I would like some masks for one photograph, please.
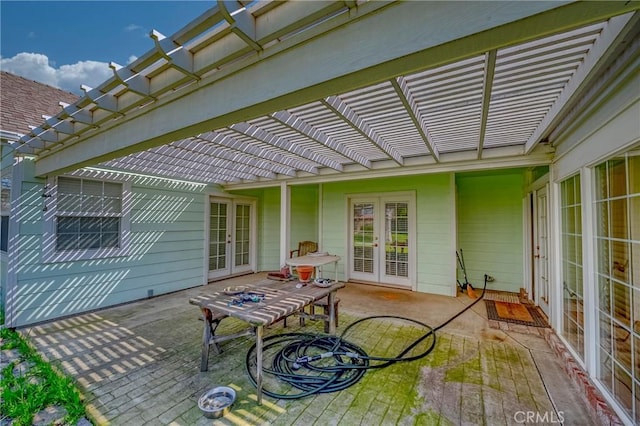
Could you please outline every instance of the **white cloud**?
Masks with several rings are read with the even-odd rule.
[[[4,58],[0,57],[0,69],[30,79],[81,95],[80,85],[84,84],[91,87],[96,87],[107,79],[113,75],[107,63],[95,61],[80,61],[74,64],[63,65],[58,68],[52,63],[46,55],[35,53],[30,53],[22,52],[10,58]]]
[[[132,56],[129,56],[127,63],[127,65],[133,63],[136,59],[137,61],[138,57],[134,55],[130,55]]]
[[[133,24],[128,24],[124,29],[124,31],[130,32],[133,31],[140,30],[144,27],[139,26],[141,25]]]

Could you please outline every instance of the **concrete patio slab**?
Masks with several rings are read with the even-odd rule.
[[[420,424],[427,425],[510,425],[537,422],[590,425],[589,411],[542,336],[489,329],[482,301],[438,332],[434,351],[418,361],[397,363],[389,367],[367,372],[361,381],[346,390],[293,400],[276,400],[266,396],[261,406],[256,404],[256,391],[245,372],[245,355],[254,341],[250,336],[222,343],[222,354],[211,353],[209,372],[199,372],[202,328],[199,310],[188,303],[189,298],[200,293],[264,279],[264,273],[237,278],[21,330],[44,356],[77,380],[93,418],[99,424],[128,425],[197,425],[214,424],[237,425],[396,425]],[[371,315],[399,315],[437,326],[472,301],[466,295],[455,298],[414,293],[407,291],[349,283],[338,295],[341,300],[338,335],[353,321]],[[419,327],[395,319],[380,319],[357,326],[345,337],[365,349],[369,355],[392,356],[424,331]],[[206,419],[197,407],[197,400],[208,388],[221,385],[233,387],[239,395],[229,414],[217,420]],[[322,333],[323,323],[308,321],[302,329],[297,321],[290,320],[285,330],[281,321],[267,329],[266,334],[298,331]],[[239,331],[247,325],[234,319],[225,319],[218,329],[223,333]]]

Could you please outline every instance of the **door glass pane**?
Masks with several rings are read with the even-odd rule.
[[[235,221],[236,225],[235,234],[235,246],[234,265],[237,266],[249,265],[250,229],[249,230],[250,222],[250,205],[237,204],[236,209],[236,214]]]
[[[596,167],[596,189],[597,201],[593,204],[596,213],[597,227],[596,250],[599,280],[598,300],[600,355],[599,363],[600,371],[598,377],[611,395],[628,413],[632,419],[640,416],[639,396],[640,370],[640,301],[636,279],[636,271],[638,260],[637,230],[639,226],[636,183],[638,174],[636,157],[631,152],[622,157],[607,161]]]
[[[353,271],[358,272],[374,273],[374,252],[373,248],[374,240],[374,203],[354,203],[353,208]]]
[[[408,260],[409,256],[408,249],[408,203],[404,202],[387,202],[385,205],[385,222],[384,226],[385,236],[385,274],[388,275],[402,277],[408,277]]]
[[[563,219],[561,233],[562,254],[563,294],[563,333],[569,344],[576,350],[580,357],[584,357],[584,335],[583,294],[582,276],[583,272],[582,263],[582,237],[580,191],[580,175],[576,175],[564,181],[561,186],[561,210]]]
[[[213,202],[215,203],[211,203],[210,216],[210,236],[209,243],[210,247],[209,254],[209,270],[213,270],[224,269],[226,266],[226,246],[227,224],[227,215],[226,204]]]

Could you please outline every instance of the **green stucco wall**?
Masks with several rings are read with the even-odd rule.
[[[291,187],[291,202],[290,225],[290,250],[298,249],[298,241],[312,241],[319,242],[318,228],[319,223],[318,219],[319,195],[319,189],[318,185],[300,185]]]
[[[231,194],[239,196],[255,198],[257,202],[256,222],[257,226],[257,271],[271,271],[279,269],[280,231],[280,187],[269,188],[237,191],[230,191]]]
[[[489,283],[488,288],[492,289],[517,292],[523,285],[523,200],[524,196],[523,185],[525,173],[520,169],[502,171],[461,174],[456,175],[458,215],[458,246],[463,249],[468,278],[475,288],[482,286],[485,273],[494,277],[496,281]],[[463,276],[459,271],[459,277]]]
[[[258,271],[279,270],[280,230],[280,187],[262,189],[235,191],[229,192],[235,195],[256,198],[258,202],[257,213],[258,255],[257,267]],[[291,187],[290,239],[289,250],[297,249],[299,241],[309,240],[314,241],[319,241],[318,230],[319,185],[300,185]]]
[[[323,184],[323,195],[323,250],[342,256],[343,260],[340,264],[340,270],[345,271],[347,235],[348,208],[347,199],[348,195],[402,191],[415,191],[416,201],[417,291],[447,295],[455,295],[455,252],[454,239],[452,235],[454,223],[454,193],[451,175],[447,173],[416,176],[383,178]]]

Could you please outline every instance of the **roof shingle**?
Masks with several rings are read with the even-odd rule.
[[[31,80],[0,70],[0,129],[26,135],[30,130],[29,126],[39,126],[44,122],[42,115],[55,115],[62,109],[57,102],[73,103],[79,99],[77,95]]]

